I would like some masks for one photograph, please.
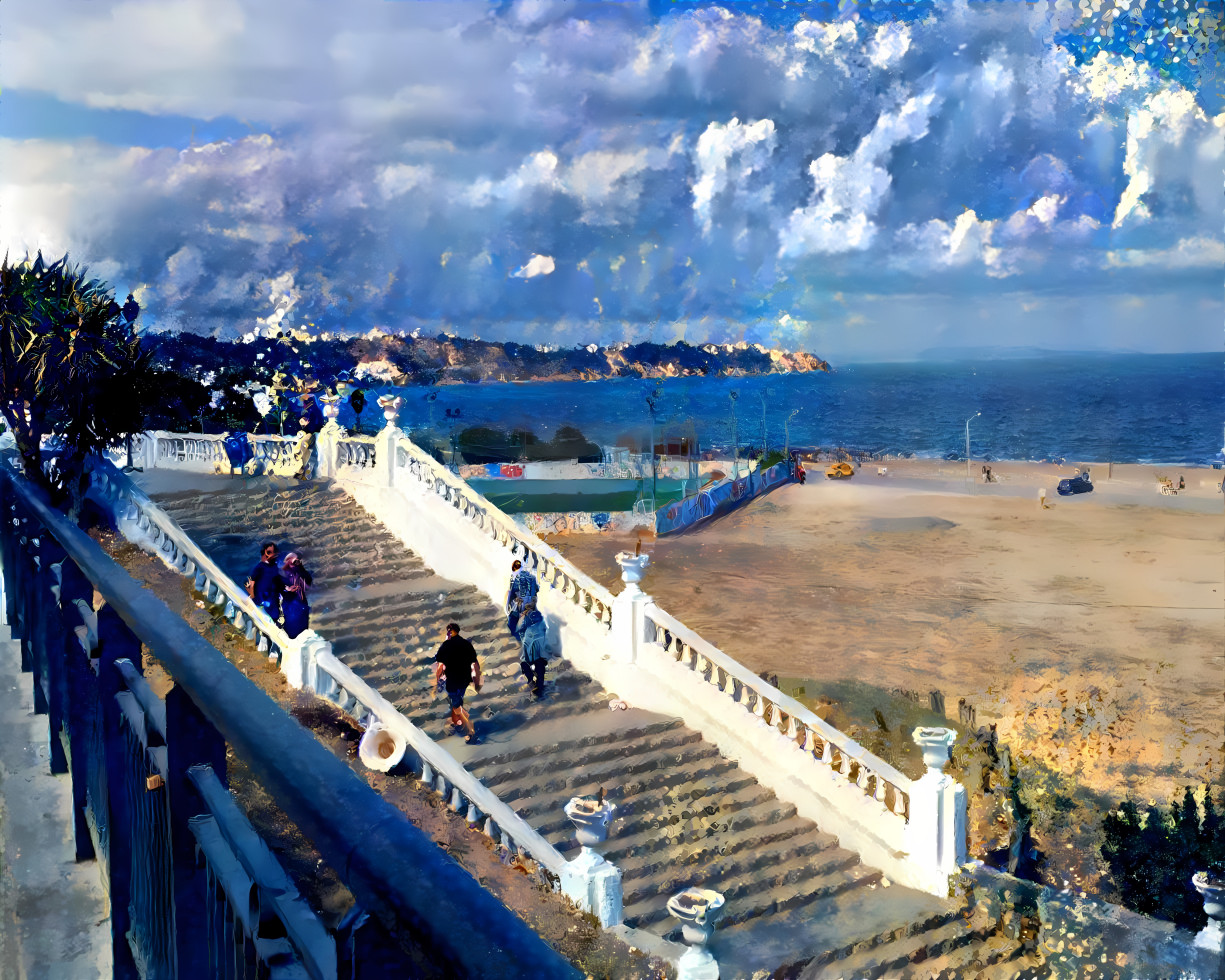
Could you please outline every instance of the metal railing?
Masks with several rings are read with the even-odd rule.
[[[205,962],[234,962],[236,937],[244,951],[239,970],[221,975],[293,976],[292,965],[318,979],[336,977],[336,940],[303,912],[234,815],[220,787],[228,748],[349,888],[360,905],[398,936],[393,950],[406,946],[438,976],[573,977],[577,972],[257,687],[220,653],[105,555],[97,544],[42,500],[40,494],[5,466],[0,469],[0,555],[8,617],[34,679],[36,709],[48,713],[52,771],[71,771],[77,856],[98,854],[111,900],[115,976],[181,978],[201,976]],[[154,696],[141,675],[142,644],[174,681],[164,701]],[[372,974],[359,957],[345,964],[346,977],[387,976],[383,965]],[[480,929],[456,930],[456,922],[480,922]],[[216,908],[221,894],[229,911]]]

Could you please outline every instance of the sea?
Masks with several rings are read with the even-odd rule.
[[[454,434],[470,426],[525,427],[547,442],[561,426],[575,426],[592,441],[611,446],[623,437],[643,439],[655,424],[657,435],[680,435],[691,424],[702,449],[721,450],[762,446],[801,448],[842,448],[887,456],[965,459],[967,424],[971,456],[977,460],[1055,460],[1221,466],[1225,458],[1225,356],[1219,353],[1158,355],[1081,353],[888,363],[860,363],[834,367],[831,372],[743,377],[626,378],[581,382],[489,382],[383,390],[403,397],[401,428]],[[362,420],[365,432],[373,427],[377,413],[372,397]],[[353,423],[347,404],[339,421]]]

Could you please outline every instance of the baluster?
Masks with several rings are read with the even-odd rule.
[[[475,827],[479,822],[480,818],[480,814],[476,806],[473,802],[469,801],[467,812],[467,822],[470,828]]]
[[[463,801],[461,793],[457,786],[453,786],[452,789],[450,803],[450,809],[454,812],[459,813],[463,806]]]
[[[763,694],[759,691],[755,691],[755,700],[753,708],[754,715],[759,719],[766,720],[766,700]]]
[[[444,800],[447,796],[447,780],[444,774],[437,773],[434,789]]]
[[[434,771],[428,762],[422,759],[422,771],[420,779],[421,783],[426,786],[432,786],[434,778]]]
[[[498,828],[492,816],[487,816],[485,822],[483,830],[484,834],[491,839],[496,840],[498,836]]]

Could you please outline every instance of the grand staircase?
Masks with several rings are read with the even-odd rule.
[[[282,554],[297,550],[314,576],[311,626],[333,644],[333,653],[465,765],[567,857],[578,854],[573,829],[561,809],[570,796],[603,791],[618,806],[605,856],[623,871],[625,924],[664,939],[679,939],[679,925],[666,913],[666,898],[687,885],[702,885],[724,893],[728,903],[711,946],[726,977],[766,976],[786,963],[778,977],[911,977],[1020,975],[1017,945],[991,936],[987,924],[966,918],[959,904],[890,884],[829,835],[764,788],[683,721],[637,709],[609,710],[612,696],[563,658],[550,661],[544,700],[531,700],[502,611],[471,585],[442,579],[339,489],[321,484],[283,485],[280,481],[200,478],[201,490],[150,493],[235,582],[244,582],[263,539],[275,540]],[[445,699],[436,694],[432,678],[433,654],[450,621],[458,622],[481,656],[487,684],[467,701],[482,743],[471,747],[451,732]]]

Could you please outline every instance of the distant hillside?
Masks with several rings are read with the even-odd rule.
[[[315,377],[326,385],[342,374],[390,385],[441,384],[485,381],[588,380],[617,377],[744,376],[778,373],[829,371],[829,364],[811,353],[775,351],[755,344],[693,346],[683,341],[670,345],[644,343],[606,347],[544,348],[511,342],[499,343],[440,335],[433,338],[384,335],[380,333],[345,339],[309,340],[288,336],[258,339],[250,343],[224,341],[187,333],[167,334],[148,333],[143,337],[144,348],[153,351],[156,366],[198,378],[210,373],[265,378],[277,371],[296,377]]]

